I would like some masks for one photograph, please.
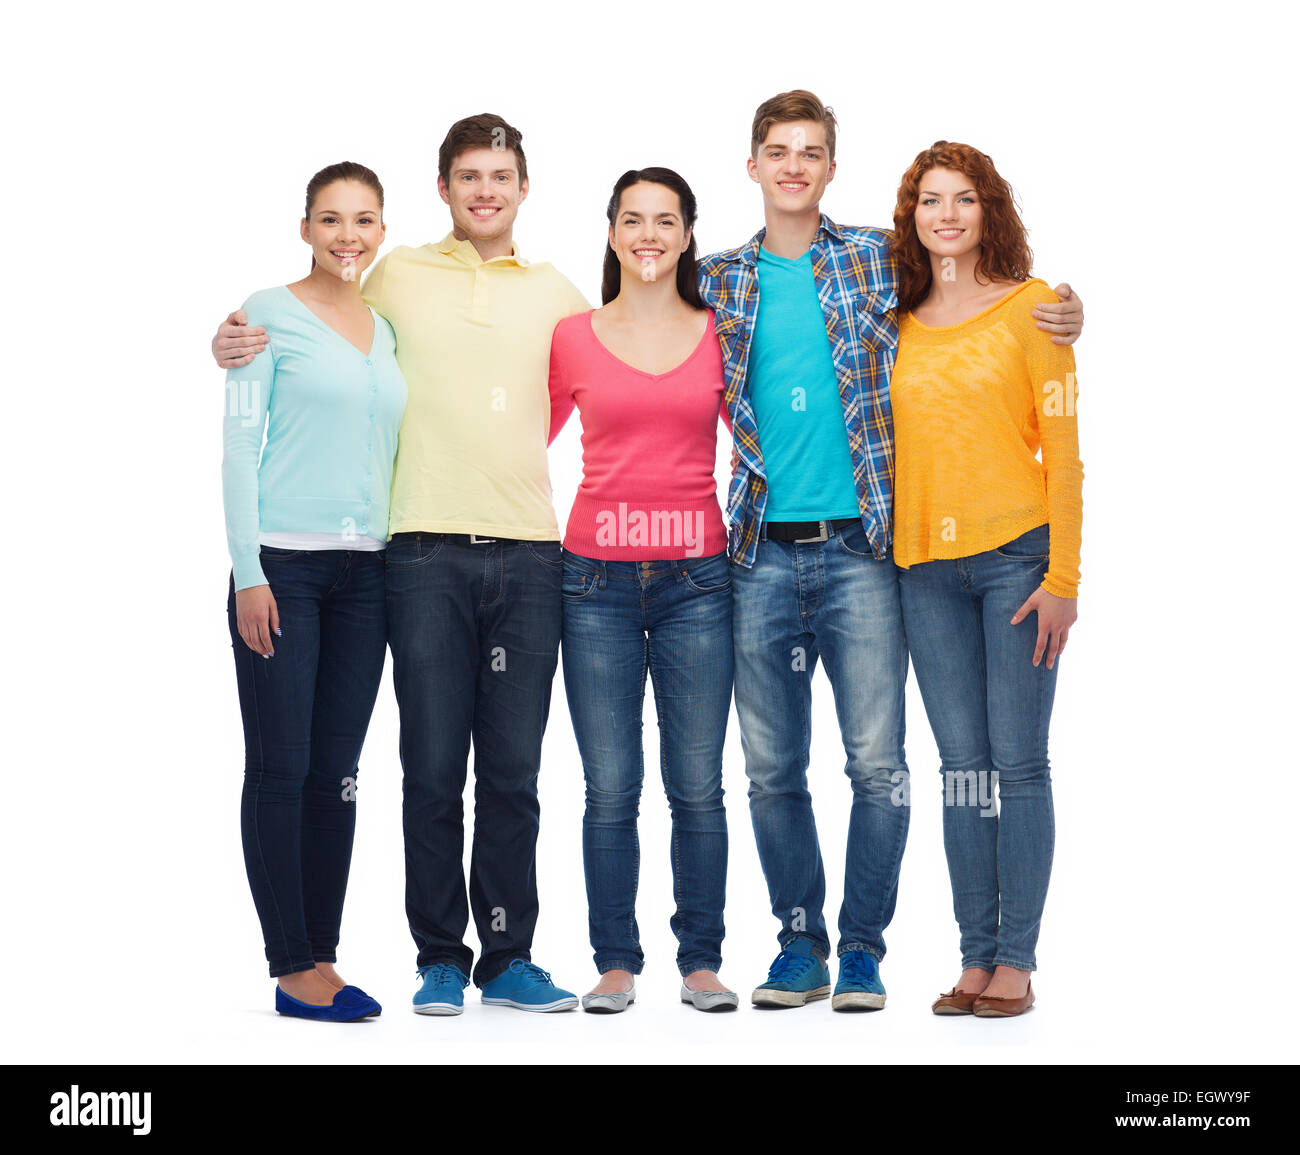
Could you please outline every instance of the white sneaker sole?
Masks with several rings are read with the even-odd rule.
[[[463,1013],[463,1007],[445,1003],[427,1003],[423,1004],[413,1005],[413,1011],[417,1014],[437,1016],[453,1016]]]
[[[571,997],[544,1004],[526,1004],[503,998],[483,997],[481,1001],[485,1005],[506,1006],[523,1011],[540,1012],[544,1013],[576,1008],[579,1004],[577,997]]]
[[[886,995],[867,992],[846,992],[832,996],[832,1010],[871,1010],[882,1009],[885,1005]]]
[[[829,984],[806,991],[785,991],[766,988],[756,988],[751,995],[751,1002],[758,1006],[773,1006],[788,1007],[801,1006],[806,1003],[827,998],[832,991]]]

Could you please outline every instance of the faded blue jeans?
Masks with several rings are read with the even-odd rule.
[[[824,917],[825,879],[807,780],[812,729],[811,682],[819,657],[831,682],[852,795],[837,953],[861,949],[879,960],[885,953],[883,932],[892,917],[909,819],[904,706],[908,662],[893,559],[876,560],[860,523],[832,532],[826,542],[791,543],[761,538],[752,569],[733,565],[733,626],[736,704],[748,776],[751,818],[782,948],[806,937],[824,959],[831,950]],[[834,738],[834,729],[822,724],[821,747]]]
[[[944,786],[943,831],[964,968],[992,969],[998,965],[1032,971],[1053,856],[1054,826],[1047,737],[1058,670],[1031,664],[1039,627],[1034,613],[1015,627],[1009,624],[1014,613],[1040,585],[1048,564],[1049,530],[1045,524],[996,549],[963,558],[922,563],[900,571],[900,588],[908,640],[920,690],[941,757]]]
[[[661,775],[672,815],[671,856],[676,911],[670,923],[679,944],[677,964],[681,974],[720,968],[727,859],[727,835],[722,784],[722,755],[732,690],[730,565],[725,554],[674,561],[600,561],[565,551],[562,586],[563,616],[562,657],[566,691],[586,781],[583,846],[591,941],[598,972],[619,969],[639,974],[644,962],[634,910],[639,868],[637,822],[643,778],[642,718],[647,672],[652,680],[660,733]]]

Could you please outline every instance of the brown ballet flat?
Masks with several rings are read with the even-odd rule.
[[[1031,981],[1024,996],[1019,998],[1005,998],[994,996],[977,996],[974,1001],[972,1012],[976,1017],[1007,1017],[1018,1016],[1031,1008],[1035,1001]]]
[[[932,1012],[937,1015],[961,1015],[973,1013],[973,1005],[979,995],[959,990],[955,988],[939,996],[932,1005]]]

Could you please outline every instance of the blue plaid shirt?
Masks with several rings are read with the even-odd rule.
[[[811,244],[812,268],[837,376],[862,522],[876,558],[883,559],[891,542],[894,454],[889,382],[898,342],[896,273],[888,247],[893,234],[881,229],[839,226],[823,214]],[[715,329],[723,354],[727,400],[739,462],[730,484],[728,500],[729,548],[734,561],[749,568],[754,562],[768,495],[755,415],[746,385],[750,347],[759,304],[757,260],[765,228],[743,246],[707,257],[700,265],[699,287],[704,300],[715,312]]]

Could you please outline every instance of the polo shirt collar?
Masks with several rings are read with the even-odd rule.
[[[491,259],[491,262],[484,262],[469,239],[457,240],[453,232],[449,232],[445,237],[434,246],[438,252],[452,256],[462,263],[470,266],[488,263],[511,263],[526,269],[530,263],[518,254],[517,244],[513,246],[511,254]]]

